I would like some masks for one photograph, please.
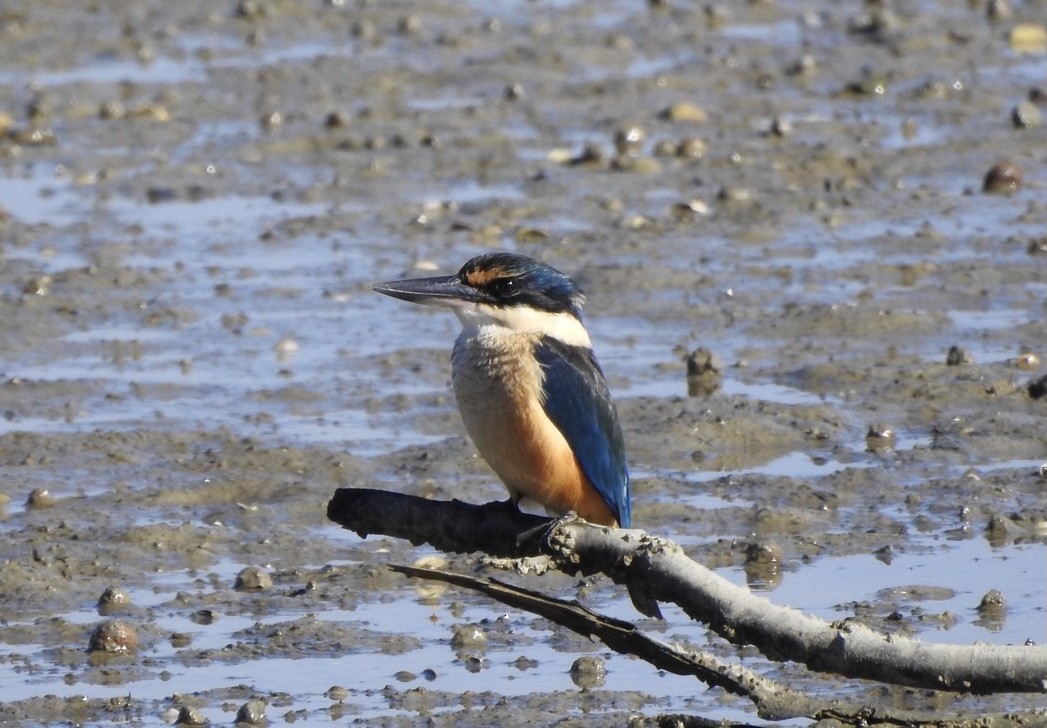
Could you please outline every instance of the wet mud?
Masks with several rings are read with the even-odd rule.
[[[0,11],[0,646],[0,721],[21,725],[309,722],[610,725],[667,712],[756,721],[748,704],[621,656],[526,614],[509,613],[474,595],[408,581],[381,567],[421,559],[469,572],[496,573],[477,555],[449,557],[383,537],[357,538],[325,520],[325,504],[336,488],[357,485],[482,503],[505,496],[463,433],[448,384],[455,321],[372,294],[372,282],[457,268],[474,253],[502,248],[540,257],[574,276],[588,295],[587,320],[626,432],[637,526],[679,541],[694,558],[784,604],[934,641],[1014,643],[1045,641],[1043,551],[1047,530],[1045,339],[1047,49],[1039,44],[1044,3],[963,3],[583,3],[190,2],[33,3]],[[671,611],[643,627],[741,661],[802,688],[948,714],[1036,707],[1038,698],[945,696],[812,677],[722,643]],[[553,574],[521,581],[628,619],[639,619],[617,586]]]

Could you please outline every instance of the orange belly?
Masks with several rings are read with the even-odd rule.
[[[527,497],[539,503],[553,514],[563,514],[573,511],[589,522],[617,527],[616,518],[583,471],[577,459],[558,430],[542,413],[546,423],[522,423],[518,417],[506,430],[512,433],[512,442],[484,443],[492,451],[490,455],[480,446],[481,452],[515,497]]]

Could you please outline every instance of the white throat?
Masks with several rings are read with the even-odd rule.
[[[556,313],[524,306],[497,307],[481,303],[454,307],[455,312],[466,331],[490,330],[494,334],[498,329],[505,333],[542,335],[557,339],[567,345],[591,348],[591,340],[586,330],[580,321],[570,313],[562,312]]]

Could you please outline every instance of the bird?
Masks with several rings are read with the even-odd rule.
[[[622,432],[611,395],[582,320],[583,295],[569,276],[531,257],[507,252],[492,252],[473,257],[454,275],[398,280],[373,285],[375,291],[404,301],[452,309],[463,326],[452,350],[452,384],[463,423],[477,449],[508,490],[511,503],[519,505],[521,500],[535,501],[553,516],[574,513],[590,523],[627,529],[631,524],[630,484]]]

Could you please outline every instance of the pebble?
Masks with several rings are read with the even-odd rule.
[[[27,508],[46,508],[53,507],[56,503],[56,499],[47,488],[37,487],[32,490],[29,495],[26,502]]]
[[[717,355],[710,350],[700,346],[687,356],[687,374],[688,396],[692,397],[709,395],[716,391],[722,384],[724,377],[724,368],[722,362]]]
[[[640,154],[646,137],[644,130],[640,126],[631,125],[618,128],[615,132],[614,139],[614,144],[616,151],[619,155],[630,156],[636,156]]]
[[[260,591],[272,588],[273,584],[271,576],[260,567],[251,566],[243,569],[237,574],[233,589],[244,591]]]
[[[260,699],[252,699],[241,705],[236,714],[236,723],[250,725],[262,725],[267,723],[266,710],[266,703]]]
[[[1047,395],[1047,375],[1045,375],[1029,382],[1027,386],[1029,394],[1032,399],[1039,399]]]
[[[214,623],[218,618],[218,613],[211,609],[205,609],[207,608],[194,611],[190,616],[191,621],[196,624],[207,625]]]
[[[773,564],[782,563],[784,556],[781,546],[773,542],[752,542],[747,545],[745,551],[745,559],[746,563]]]
[[[606,678],[606,669],[605,662],[602,658],[591,656],[583,656],[575,660],[570,669],[570,676],[573,683],[583,690],[587,690],[603,686]]]
[[[192,706],[182,706],[179,710],[175,725],[182,726],[203,726],[208,724],[208,720],[200,709]]]
[[[1029,352],[1024,352],[1017,357],[1014,361],[1014,366],[1020,370],[1027,371],[1033,371],[1037,369],[1041,366],[1041,359],[1037,354]]]
[[[91,634],[88,647],[88,652],[102,652],[114,654],[124,654],[137,652],[138,638],[135,628],[130,624],[121,620],[108,620],[98,625]]]
[[[343,701],[348,697],[349,693],[345,687],[334,685],[329,688],[325,694],[328,699],[336,701]]]
[[[1042,122],[1042,116],[1038,107],[1030,101],[1022,101],[1015,106],[1012,110],[1011,118],[1013,123],[1016,128],[1025,129],[1038,128]]]
[[[1011,47],[1014,51],[1021,53],[1042,54],[1047,51],[1047,26],[1040,23],[1019,23],[1012,28],[1009,39]]]
[[[482,648],[486,646],[487,640],[486,636],[480,628],[474,625],[456,625],[452,631],[451,646],[457,649],[468,647],[471,648]]]
[[[289,337],[285,337],[276,342],[273,349],[279,361],[285,361],[293,357],[299,350],[299,343],[294,339]]]
[[[888,425],[880,423],[873,423],[868,429],[866,436],[866,441],[867,449],[872,452],[886,452],[894,449],[896,442],[896,435],[894,429]]]
[[[964,349],[957,345],[953,345],[948,350],[945,362],[947,366],[960,366],[958,365],[973,363],[973,359]]]
[[[983,192],[997,194],[1010,194],[1016,191],[1021,187],[1023,180],[1023,173],[1019,167],[1009,162],[1001,162],[990,168],[983,179]]]
[[[663,119],[671,122],[702,123],[706,122],[708,118],[706,111],[700,107],[690,102],[676,102],[663,109],[659,116]]]
[[[977,608],[981,612],[989,610],[996,611],[1000,611],[1004,609],[1006,605],[1006,599],[1003,593],[996,589],[992,589],[983,595]]]
[[[131,598],[127,591],[117,586],[109,586],[99,598],[97,605],[97,609],[100,615],[105,616],[130,606],[131,602]]]

